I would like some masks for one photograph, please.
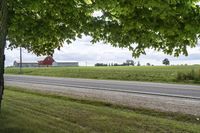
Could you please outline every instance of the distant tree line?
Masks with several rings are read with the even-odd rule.
[[[105,63],[96,63],[95,66],[134,66],[135,64],[136,63],[132,60],[127,60],[127,61],[121,64],[115,63],[103,64]]]
[[[101,63],[96,63],[95,66],[141,66],[140,62],[138,61],[139,62],[135,62],[132,60],[125,60],[127,61],[121,64],[117,63],[107,63],[109,64]],[[169,59],[165,58],[162,62],[162,64],[166,65],[166,66],[170,65],[170,63]],[[148,62],[147,64],[146,62],[146,66],[154,66],[154,65]]]
[[[100,63],[96,63],[95,66],[108,66],[108,64]]]

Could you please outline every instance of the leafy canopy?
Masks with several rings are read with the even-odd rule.
[[[152,48],[168,54],[173,54],[176,56],[183,54],[187,55],[187,46],[192,47],[196,46],[198,38],[200,38],[200,7],[196,4],[200,0],[8,0],[9,12],[9,21],[8,38],[11,48],[21,46],[38,55],[43,54],[52,54],[56,48],[60,48],[65,41],[69,43],[77,37],[81,37],[83,34],[92,36],[93,38],[92,42],[103,41],[117,47],[129,48],[133,52],[133,56],[138,56],[141,54],[145,54],[145,48]],[[99,11],[103,14],[96,17],[92,16],[95,11]]]

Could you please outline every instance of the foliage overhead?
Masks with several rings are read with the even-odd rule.
[[[197,41],[200,36],[200,6],[196,4],[200,0],[8,0],[9,12],[9,20],[8,39],[11,43],[10,48],[21,46],[38,55],[43,54],[52,54],[56,48],[60,48],[65,41],[69,43],[77,37],[81,37],[83,35],[88,35],[93,37],[92,42],[103,41],[117,47],[129,48],[135,57],[145,53],[145,48],[152,48],[159,51],[177,56],[183,54],[187,55],[187,47],[193,47],[197,45]],[[103,14],[95,17],[94,18],[93,14],[95,11],[99,11]]]

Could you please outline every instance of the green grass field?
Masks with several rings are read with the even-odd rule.
[[[194,65],[192,66],[144,66],[136,67],[138,66],[132,67],[133,66],[127,67],[71,67],[43,68],[23,68],[23,74],[28,75],[37,75],[48,76],[63,77],[80,78],[101,79],[126,80],[133,81],[143,81],[164,82],[180,82],[193,83],[193,81],[191,80],[187,80],[185,81],[181,80],[177,81],[177,74],[180,73],[190,73],[193,69],[200,77],[200,65]],[[7,68],[6,71],[7,74],[19,74],[19,68]],[[194,81],[197,82],[199,81]]]
[[[105,132],[134,133],[175,133],[200,133],[200,121],[197,120],[197,116],[193,116],[174,113],[168,113],[156,112],[151,110],[139,109],[130,109],[109,104],[100,102],[79,100],[51,94],[45,94],[41,92],[31,92],[23,89],[7,87],[5,92],[4,99],[2,107],[2,111],[0,115],[0,133],[63,133],[98,132],[100,133]]]

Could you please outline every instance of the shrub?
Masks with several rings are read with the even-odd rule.
[[[198,72],[193,69],[194,70],[192,70],[189,72],[178,72],[177,74],[177,78],[176,76],[177,81],[184,81],[191,80],[196,81],[200,81],[200,69]]]

